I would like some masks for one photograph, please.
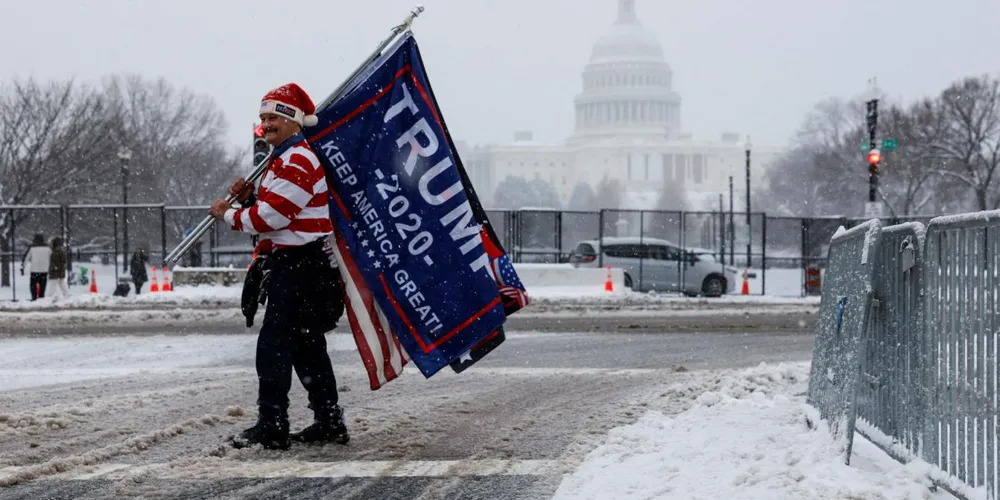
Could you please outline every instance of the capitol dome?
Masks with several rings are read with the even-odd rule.
[[[663,50],[657,38],[639,22],[635,9],[635,0],[618,0],[618,16],[608,33],[598,39],[592,50],[590,60],[582,73],[583,91],[575,98],[576,120],[575,130],[570,142],[580,142],[595,139],[628,138],[643,138],[656,141],[666,140],[671,134],[680,131],[680,96],[672,88],[672,70],[665,60]]]

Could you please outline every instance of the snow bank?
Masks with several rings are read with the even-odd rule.
[[[844,465],[843,451],[824,426],[811,430],[804,418],[812,409],[803,403],[808,371],[808,362],[775,366],[762,366],[671,389],[669,397],[694,397],[693,407],[672,417],[653,409],[633,424],[611,430],[605,443],[591,452],[573,474],[565,476],[554,498],[559,499],[646,499],[669,498],[704,499],[735,498],[744,499],[910,499],[953,498],[945,493],[931,494],[926,464],[901,465],[859,436],[855,442],[854,466]]]
[[[108,294],[76,294],[65,297],[46,297],[35,301],[25,300],[0,302],[0,311],[87,309],[91,310],[110,309],[147,309],[173,307],[200,308],[238,307],[242,291],[241,287],[209,286],[194,286],[190,287],[181,287],[168,292],[144,293],[137,296],[119,297]]]

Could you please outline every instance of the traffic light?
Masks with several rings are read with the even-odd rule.
[[[881,158],[881,152],[877,149],[871,149],[868,154],[868,162],[870,166],[877,172],[880,162]]]
[[[264,138],[264,133],[262,125],[257,124],[254,129],[253,154],[253,161],[254,165],[257,165],[264,161],[270,153],[271,147]]]

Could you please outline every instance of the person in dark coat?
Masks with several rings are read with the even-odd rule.
[[[51,239],[50,245],[52,250],[48,275],[48,280],[54,284],[59,292],[61,296],[69,296],[67,275],[68,261],[68,256],[61,237],[56,236]]]
[[[133,283],[135,287],[135,292],[137,296],[142,289],[143,285],[148,281],[148,276],[146,266],[149,260],[146,251],[140,247],[133,254],[130,261],[130,272]]]

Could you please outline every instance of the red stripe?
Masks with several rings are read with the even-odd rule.
[[[308,142],[314,142],[328,134],[360,114],[366,109],[371,106],[390,91],[394,86],[395,82],[401,77],[411,71],[411,67],[407,65],[397,71],[392,81],[387,84],[384,89],[357,108],[339,120],[308,139]]]
[[[437,348],[440,345],[470,325],[488,312],[501,302],[501,298],[498,296],[482,309],[447,334],[431,345],[431,349]]]
[[[318,172],[314,171],[314,167],[303,167],[307,169],[304,171],[299,166],[286,164],[275,170],[275,178],[287,181],[297,186],[308,193],[312,193],[314,186],[319,179]]]
[[[418,91],[431,111],[437,124],[438,124],[439,132],[443,132],[444,128],[440,116],[429,95],[415,74],[411,73],[411,78]]]
[[[499,295],[485,307],[466,320],[451,331],[428,346],[416,330],[394,297],[382,273],[379,277],[387,296],[394,308],[401,318],[406,326],[425,354],[429,354],[432,351],[464,329],[498,304],[501,300]]]
[[[348,222],[352,222],[352,218],[350,213],[338,194],[335,190],[331,189],[328,192],[335,202],[343,215]]]
[[[270,232],[275,230],[267,224],[259,215],[260,204],[256,204],[249,209],[249,218],[254,230],[259,233]]]
[[[345,303],[348,309],[348,318],[354,338],[364,365],[369,377],[370,385],[371,390],[376,390],[380,388],[382,384],[377,375],[377,371],[371,350],[363,336],[358,317],[354,311],[351,299],[345,293]],[[351,280],[348,276],[346,279]]]
[[[383,369],[387,381],[394,379],[398,376],[389,362],[388,354],[389,344],[386,333],[381,324],[374,307],[374,301],[371,293],[362,278],[351,253],[347,248],[344,238],[338,232],[335,236],[339,248],[344,261],[343,263],[356,287],[361,294],[367,315],[366,322],[373,326],[384,354],[385,362]],[[358,329],[355,333],[356,341],[359,334],[364,335]],[[374,357],[371,362],[375,362]]]
[[[324,207],[328,206],[328,202],[327,193],[322,193],[313,196],[307,205],[307,208],[313,208]]]
[[[265,197],[261,198],[261,202],[265,202],[286,219],[293,220],[297,214],[301,211],[301,207],[300,207],[282,195],[272,192],[268,192]]]
[[[333,229],[332,224],[329,218],[315,219],[307,219],[295,218],[287,228],[292,231],[311,233],[330,233]]]
[[[247,209],[241,208],[236,210],[234,217],[234,220],[232,228],[233,230],[242,232],[243,230],[242,217],[241,219],[242,213]]]
[[[307,172],[312,173],[318,171],[318,166],[313,163],[309,158],[302,154],[293,152],[289,157],[287,164],[295,165],[303,169]]]

